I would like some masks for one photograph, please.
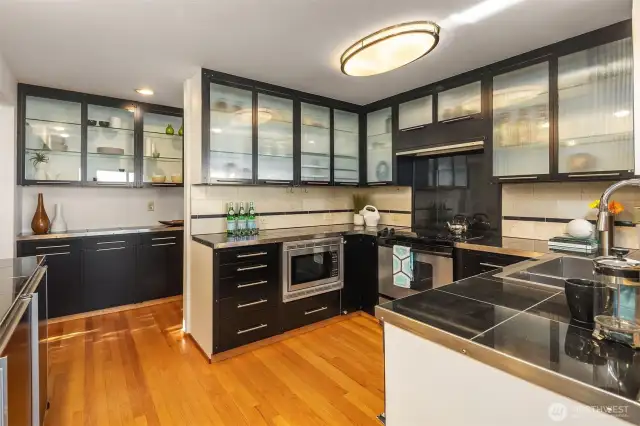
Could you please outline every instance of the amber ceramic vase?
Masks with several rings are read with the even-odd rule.
[[[43,194],[39,192],[38,197],[38,202],[36,210],[31,223],[31,227],[35,235],[40,235],[45,234],[49,232],[50,225],[50,221],[45,210],[44,205],[43,198]]]

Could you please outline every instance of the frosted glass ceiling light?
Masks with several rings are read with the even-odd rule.
[[[343,54],[340,59],[342,73],[353,76],[369,76],[384,73],[408,64],[421,58],[435,48],[439,40],[440,27],[436,23],[425,21],[415,21],[388,27],[367,36],[350,46]]]

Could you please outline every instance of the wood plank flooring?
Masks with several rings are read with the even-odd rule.
[[[380,425],[375,417],[383,411],[383,378],[382,331],[374,319],[358,316],[213,364],[207,362],[196,347],[182,332],[182,302],[173,302],[98,316],[61,322],[50,326],[51,356],[51,406],[46,417],[46,426],[106,425],[113,426],[139,426],[274,425],[279,426],[344,425]]]

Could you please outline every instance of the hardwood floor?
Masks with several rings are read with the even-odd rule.
[[[208,364],[194,344],[182,334],[182,302],[173,302],[94,317],[62,322],[50,325],[52,394],[45,426],[105,425],[114,426],[175,425],[203,426],[210,425],[275,425],[279,426],[336,425],[379,425],[375,417],[383,411],[383,380],[382,331],[374,319],[358,316],[213,364]]]

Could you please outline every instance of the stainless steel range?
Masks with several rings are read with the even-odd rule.
[[[343,261],[343,238],[338,238],[330,238],[309,240],[284,243],[282,248],[283,252],[282,260],[283,264],[282,272],[283,278],[283,303],[343,288],[343,276],[344,272]]]

